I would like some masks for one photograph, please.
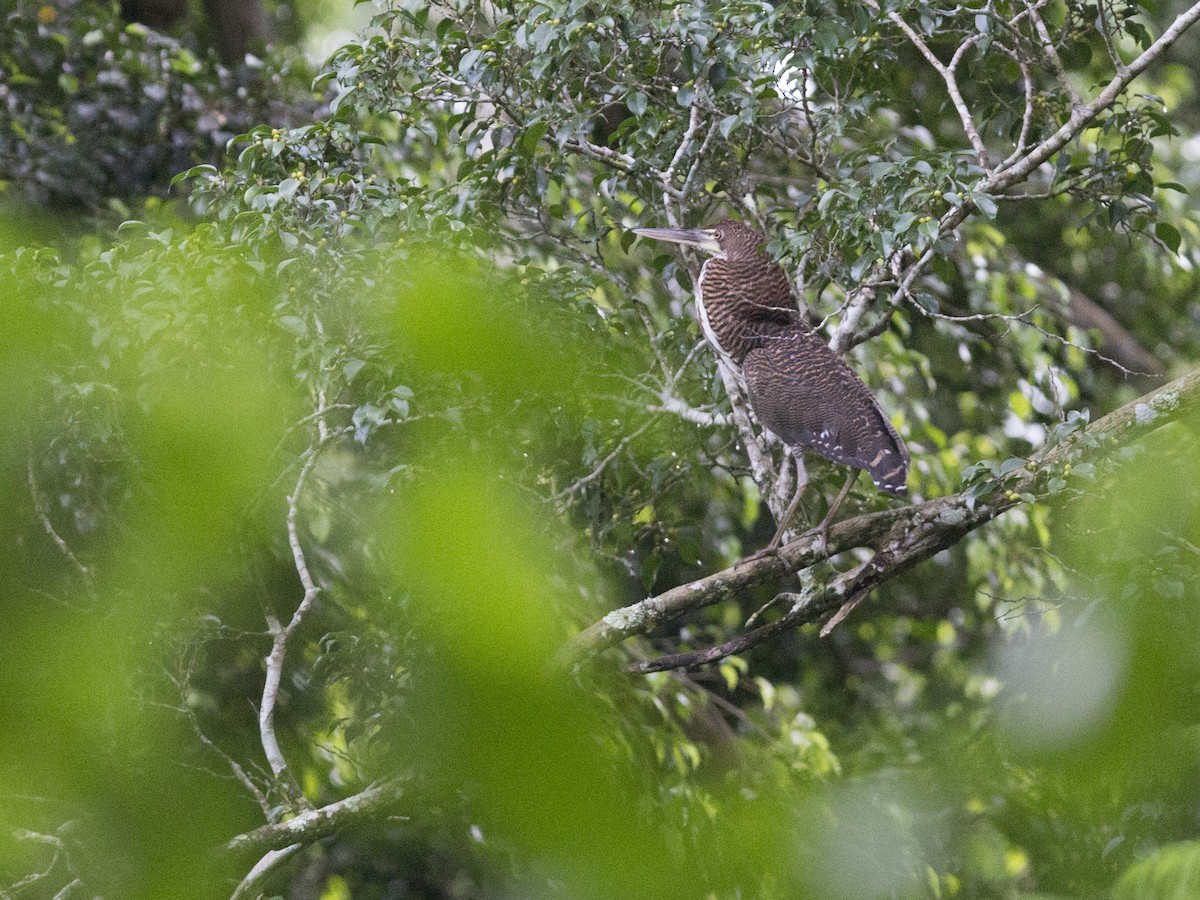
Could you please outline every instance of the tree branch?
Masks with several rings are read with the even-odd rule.
[[[296,843],[280,849],[268,851],[251,869],[239,884],[237,888],[231,896],[231,900],[248,900],[260,897],[264,886],[277,867],[303,849],[304,844]]]
[[[635,664],[630,671],[641,672],[709,662],[750,647],[788,628],[828,618],[902,571],[956,544],[967,534],[1023,502],[1022,493],[1041,500],[1051,497],[1050,479],[1064,476],[1066,464],[1102,460],[1112,449],[1122,447],[1183,414],[1200,409],[1200,369],[1126,405],[1071,436],[1026,466],[990,480],[990,491],[970,490],[906,507],[868,514],[832,524],[826,536],[808,535],[782,546],[777,555],[747,559],[733,567],[612,612],[571,639],[559,654],[563,664],[577,664],[605,648],[650,631],[685,614],[738,596],[753,586],[777,581],[784,576],[851,548],[865,547],[875,551],[871,559],[826,584],[809,584],[780,619],[746,633],[719,647]]]
[[[684,420],[702,427],[724,427],[731,424],[730,417],[718,412],[701,409],[690,406],[687,402],[676,396],[664,391],[660,397],[660,404],[647,406],[647,410],[652,413],[667,413],[675,415]]]
[[[1123,73],[1125,68],[1124,62],[1119,52],[1110,29],[1105,9],[1107,0],[1098,0],[1097,4],[1098,18],[1098,29],[1101,33],[1107,49],[1110,59],[1113,63],[1115,71],[1119,74]]]
[[[752,477],[766,500],[773,516],[778,517],[785,510],[787,500],[781,505],[776,501],[773,488],[779,476],[771,452],[764,435],[756,432],[752,423],[747,402],[738,376],[723,359],[718,359],[718,370],[731,405],[731,416],[750,463]]]
[[[1039,11],[1026,0],[1026,7],[1030,18],[1033,23],[1050,68],[1056,79],[1067,95],[1073,109],[1081,105],[1082,99],[1067,75],[1061,60]]]
[[[287,533],[295,568],[304,589],[303,596],[287,625],[283,626],[273,615],[267,616],[268,628],[273,638],[271,650],[266,658],[266,673],[259,716],[260,736],[265,755],[273,773],[290,791],[294,799],[303,802],[303,794],[288,767],[277,738],[274,718],[288,642],[315,601],[320,589],[312,577],[299,536],[297,520],[300,497],[317,458],[321,444],[317,444],[310,448],[307,459],[302,466],[292,493],[287,499]]]
[[[886,270],[877,265],[871,276],[854,290],[850,299],[845,305],[843,314],[832,334],[829,343],[830,349],[839,354],[844,354],[855,345],[858,327],[869,306],[874,302],[877,292],[876,285]]]
[[[548,498],[552,501],[560,501],[579,491],[600,477],[608,466],[629,444],[648,430],[657,420],[656,415],[634,431],[624,436],[618,443],[615,448],[598,463],[590,473],[577,479],[565,488]]]
[[[402,796],[402,783],[398,778],[373,785],[352,796],[316,809],[310,809],[286,821],[268,824],[230,839],[222,848],[229,854],[264,855],[270,852],[283,850],[295,844],[308,844],[363,821],[371,820]]]

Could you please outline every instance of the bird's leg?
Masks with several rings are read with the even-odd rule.
[[[818,526],[809,533],[824,533],[848,495],[861,470],[857,469],[851,469],[846,481],[824,517]]]
[[[795,455],[797,477],[795,493],[785,512],[778,522],[777,530],[771,541],[763,552],[770,552],[776,550],[781,544],[784,534],[796,511],[808,482],[808,477],[804,464],[802,451],[796,450]]]

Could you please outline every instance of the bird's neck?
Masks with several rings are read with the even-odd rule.
[[[748,259],[709,259],[702,268],[697,291],[698,312],[705,335],[718,351],[739,367],[747,352],[762,342],[766,334],[782,328],[796,329],[801,327],[801,320],[793,301],[787,276],[777,264],[764,256]]]
[[[779,265],[765,256],[735,259],[713,258],[706,261],[702,269],[701,278],[705,285],[704,298],[710,313],[714,313],[722,306],[722,312],[745,324],[760,323],[794,324],[799,317],[787,275]]]

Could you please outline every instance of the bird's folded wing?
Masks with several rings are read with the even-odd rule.
[[[833,461],[866,470],[881,490],[903,496],[910,458],[899,435],[867,387],[854,371],[814,334],[795,330],[763,335],[760,345],[745,356],[742,368],[752,408],[760,423],[794,448],[811,449]]]

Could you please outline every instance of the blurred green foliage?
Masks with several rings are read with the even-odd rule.
[[[208,120],[240,87],[180,44],[117,23],[110,5],[18,6],[0,43],[0,144],[6,192],[41,210],[165,194],[172,177],[188,198],[112,229],[10,216],[0,235],[0,505],[0,599],[7,648],[0,656],[1,887],[13,896],[227,897],[252,865],[218,850],[230,837],[398,778],[404,787],[393,809],[302,847],[254,890],[298,897],[876,897],[1191,896],[1197,827],[1196,600],[1200,531],[1195,422],[1185,417],[1064,481],[1054,503],[1023,506],[895,581],[826,639],[808,627],[705,671],[627,678],[621,661],[725,639],[773,593],[750,591],[568,674],[553,662],[565,638],[611,609],[719,569],[762,544],[773,530],[698,327],[685,310],[690,279],[678,260],[633,246],[627,227],[658,222],[664,202],[698,225],[729,212],[762,219],[814,322],[838,315],[851,287],[890,249],[931,239],[930,218],[968,197],[979,176],[937,78],[900,34],[862,5],[383,5],[371,29],[336,53],[317,87],[334,97],[328,114],[301,126],[307,98],[282,111],[251,89],[238,118]],[[1071,289],[1089,296],[1164,370],[1184,369],[1197,353],[1194,77],[1183,50],[1055,159],[1045,200],[1004,201],[936,243],[937,258],[911,304],[869,309],[888,328],[851,352],[912,448],[918,497],[955,493],[1141,391],[1094,353],[1104,334],[1071,318]],[[1022,120],[1021,71],[991,38],[968,57],[964,89],[990,143],[1012,142]],[[1046,17],[1073,81],[1084,91],[1109,73],[1094,5],[1047,5]],[[980,11],[923,2],[897,6],[942,51],[996,27],[1008,4]],[[308,577],[318,591],[287,642],[274,722],[288,774],[271,771],[263,747],[264,659],[304,598]],[[1107,3],[1129,54],[1172,13]],[[1047,134],[1065,110],[1046,71],[1030,134]],[[707,139],[662,192],[695,108]],[[842,473],[814,462],[816,489],[834,489]],[[855,493],[855,511],[883,506],[874,493]],[[1010,317],[951,320],[930,312]]]
[[[0,201],[95,213],[113,207],[117,215],[129,215],[129,204],[164,196],[172,175],[198,162],[218,160],[228,140],[260,121],[305,121],[313,104],[307,85],[311,75],[298,53],[279,53],[231,73],[194,42],[179,42],[117,17],[117,2],[47,3],[17,0],[13,9],[3,12],[0,51]]]

